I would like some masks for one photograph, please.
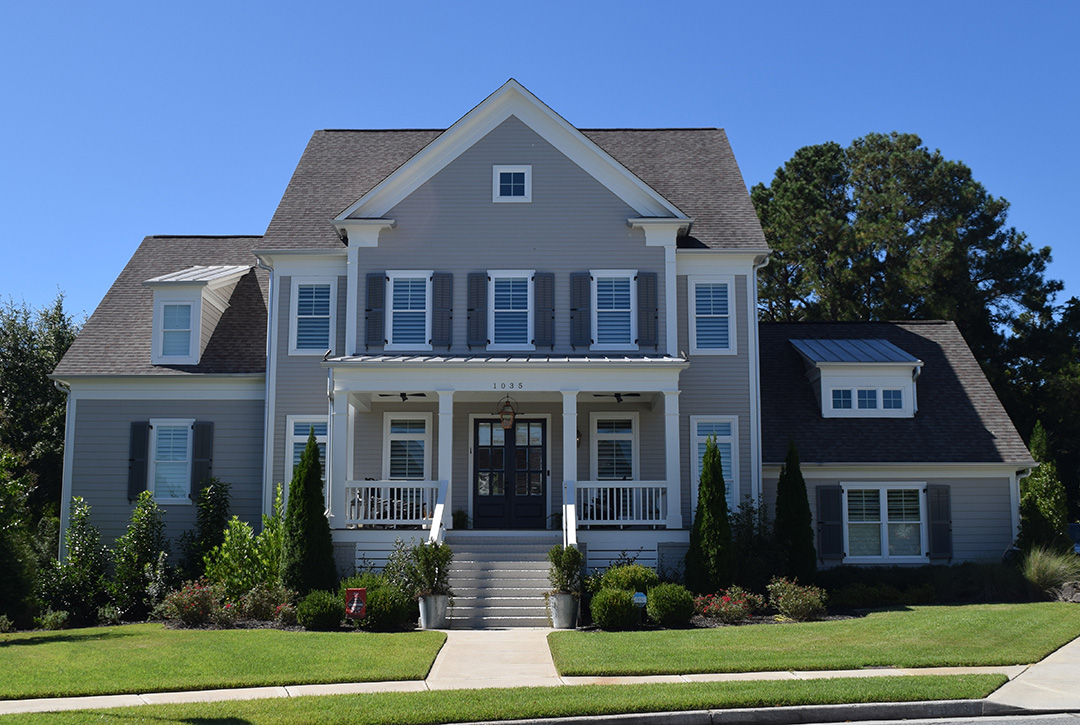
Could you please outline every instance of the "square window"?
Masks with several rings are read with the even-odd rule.
[[[857,390],[858,402],[858,408],[864,410],[873,409],[877,408],[877,390]]]
[[[883,408],[887,410],[899,410],[903,409],[903,399],[902,390],[898,389],[886,389],[882,391],[883,403]]]
[[[493,181],[492,198],[494,202],[531,202],[531,165],[519,165],[517,166],[493,166]]]
[[[852,409],[852,391],[849,389],[834,389],[832,392],[832,409]]]

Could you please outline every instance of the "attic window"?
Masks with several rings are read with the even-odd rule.
[[[889,341],[882,339],[790,339],[790,343],[804,360],[808,380],[819,397],[823,418],[851,417],[858,418],[913,418],[917,412],[917,380],[922,372],[923,362]]]
[[[493,202],[531,202],[531,165],[520,165],[512,166],[498,165],[493,167]]]
[[[201,328],[201,314],[200,299],[196,296],[185,297],[173,296],[166,298],[156,295],[153,314],[153,331],[151,363],[155,365],[191,365],[198,364],[200,351],[198,341]]]

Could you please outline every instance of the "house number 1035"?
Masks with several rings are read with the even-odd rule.
[[[524,386],[522,382],[498,382],[493,384],[493,390],[508,390],[523,389]]]

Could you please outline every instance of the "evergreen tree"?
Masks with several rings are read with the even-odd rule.
[[[36,574],[36,560],[33,552],[31,535],[27,525],[26,504],[32,486],[27,477],[14,475],[18,463],[16,455],[0,446],[0,583],[0,613],[23,627],[27,626],[32,612],[32,598]]]
[[[315,590],[334,590],[337,584],[337,575],[334,562],[332,540],[328,521],[326,517],[318,447],[312,430],[290,485],[285,520],[284,549],[282,557],[282,584],[302,594]]]
[[[775,536],[783,557],[785,576],[797,578],[804,583],[810,583],[816,572],[817,559],[811,515],[805,481],[802,475],[797,448],[794,441],[790,441],[785,463],[782,467],[777,486]]]
[[[698,501],[690,536],[690,544],[685,559],[686,580],[688,588],[700,594],[713,593],[731,584],[734,567],[733,546],[720,452],[714,438],[710,437],[706,443],[699,485]]]
[[[114,602],[126,620],[146,620],[154,603],[149,591],[151,584],[165,576],[164,569],[169,547],[165,534],[163,512],[150,491],[142,491],[139,496],[127,530],[116,542],[114,549],[115,574],[110,589]]]
[[[1041,463],[1030,475],[1020,481],[1020,530],[1017,544],[1024,552],[1036,547],[1065,551],[1071,550],[1072,544],[1066,532],[1067,524],[1067,511],[1065,490],[1058,475],[1056,463],[1047,457],[1049,444],[1047,434],[1041,423],[1037,421],[1033,431],[1030,445],[1033,458]]]

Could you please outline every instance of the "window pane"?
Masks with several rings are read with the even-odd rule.
[[[330,284],[312,284],[297,286],[296,348],[303,350],[327,350],[330,346]]]
[[[297,314],[306,316],[317,315],[315,316],[330,315],[330,286],[325,284],[317,285],[298,285]]]
[[[852,409],[852,397],[851,390],[847,389],[840,390],[832,390],[832,405],[833,409]]]
[[[903,408],[902,390],[898,389],[887,389],[883,391],[883,409],[893,409],[898,410]]]
[[[921,556],[921,528],[919,523],[910,523],[894,524],[888,524],[889,556]]]
[[[478,428],[478,445],[483,446],[491,445],[491,439],[492,423],[479,423]]]
[[[889,522],[920,522],[920,493],[918,489],[904,489],[887,491],[887,514]]]
[[[629,312],[609,312],[597,311],[597,343],[608,344],[630,344],[631,321]]]
[[[162,356],[188,356],[190,353],[190,340],[191,334],[189,330],[177,331],[164,330],[162,333]]]
[[[708,421],[699,421],[696,425],[696,435],[700,437],[707,437],[711,436],[722,437],[728,437],[732,435],[732,422]]]
[[[615,419],[609,420],[601,419],[597,421],[597,432],[599,435],[610,434],[632,434],[632,419]]]
[[[328,424],[325,422],[294,422],[293,427],[293,436],[302,437],[306,440],[309,433],[313,431],[317,438],[326,436],[328,431]]]
[[[596,279],[597,291],[597,310],[630,310],[630,279],[626,277],[612,277],[610,278],[600,278]]]
[[[849,524],[848,530],[849,536],[849,556],[881,556],[881,533],[880,524],[874,524]]]
[[[324,350],[329,348],[330,330],[330,322],[328,317],[323,318],[315,317],[297,317],[297,340],[296,345],[297,349],[309,349]]]
[[[390,440],[390,479],[401,479],[422,480],[424,476],[424,442],[408,440]]]
[[[417,310],[426,311],[426,296],[427,280],[423,278],[394,278],[393,305],[393,310]]]
[[[858,390],[858,409],[877,409],[877,390]]]
[[[857,490],[853,489],[847,492],[848,502],[848,520],[854,522],[880,522],[880,491],[876,489]]]
[[[529,344],[530,340],[528,325],[528,312],[509,312],[495,310],[494,315],[494,344]]]
[[[729,337],[729,321],[727,317],[697,317],[696,322],[696,347],[704,349],[726,349],[730,348]]]
[[[422,419],[392,419],[390,423],[390,432],[400,434],[417,434],[421,435],[425,433],[426,421]]]
[[[402,312],[394,311],[393,316],[393,344],[426,344],[426,312]]]
[[[697,315],[726,315],[728,311],[728,305],[727,284],[722,283],[700,284],[695,284],[695,311]]]
[[[614,479],[619,480],[633,478],[632,461],[632,441],[626,440],[598,440],[597,445],[597,463],[598,479]]]
[[[182,305],[167,305],[163,305],[163,330],[189,330],[191,326],[190,322],[191,312],[191,306],[186,304]]]
[[[525,172],[500,172],[500,196],[525,196]]]
[[[190,487],[188,476],[188,438],[189,428],[185,426],[157,426],[155,430],[154,471],[154,489],[156,498],[181,498],[187,495]]]

